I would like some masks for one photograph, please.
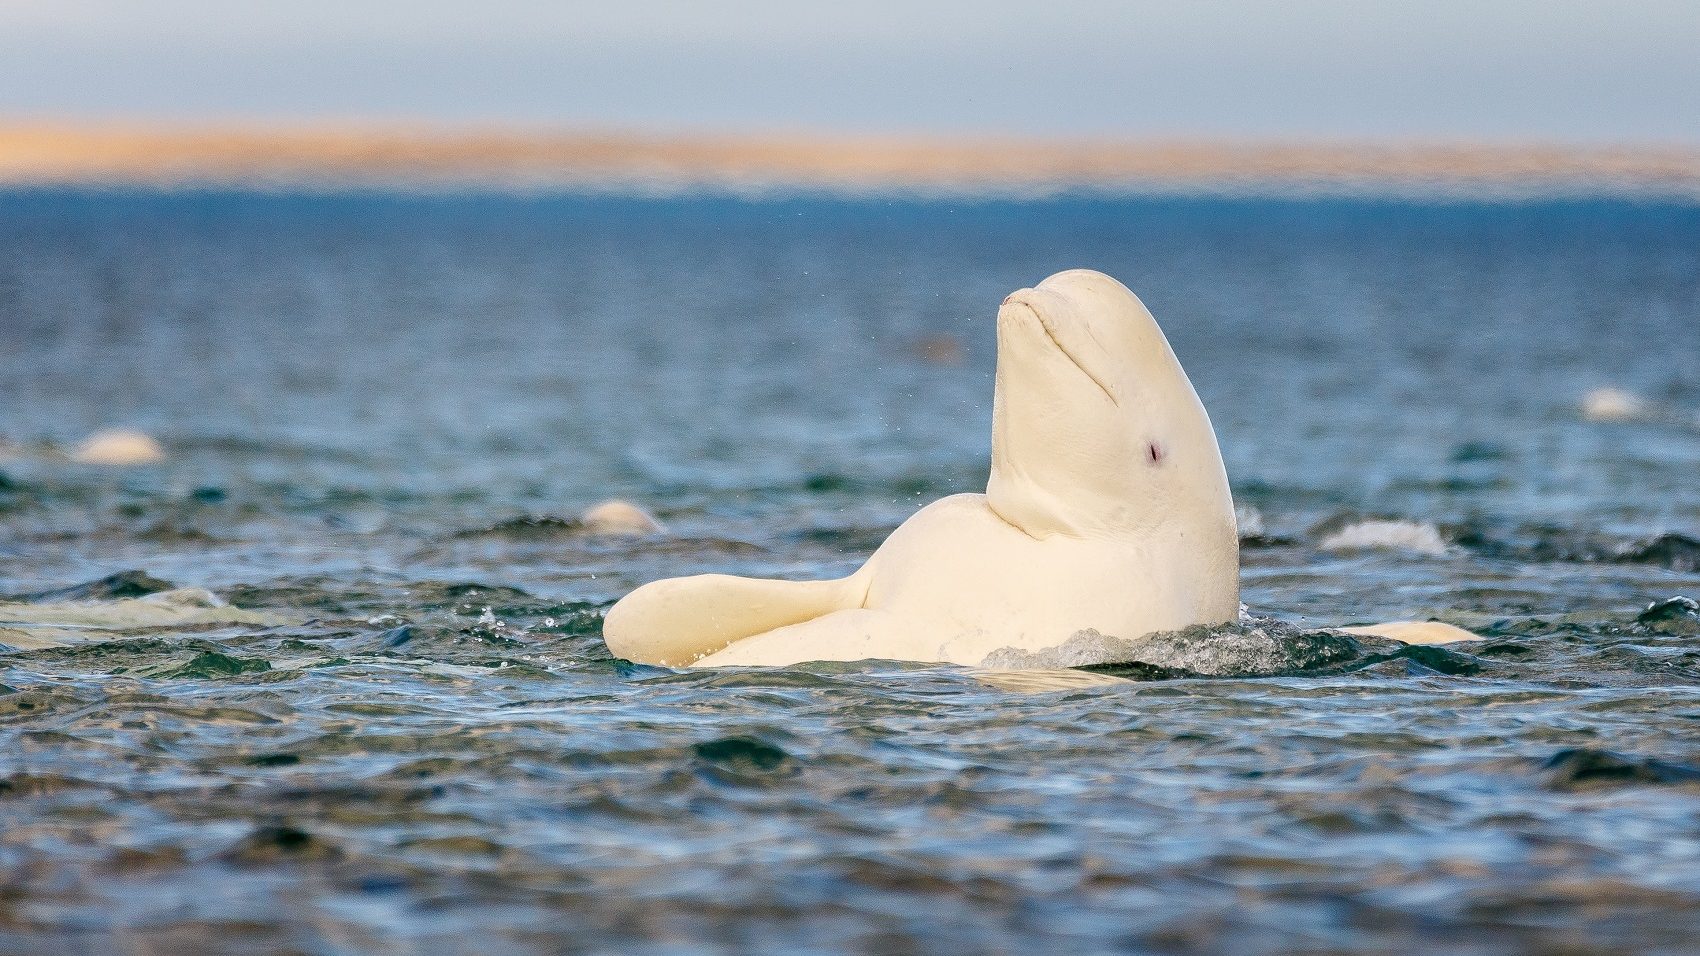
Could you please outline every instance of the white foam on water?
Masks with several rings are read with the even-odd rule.
[[[1325,537],[1318,545],[1324,551],[1380,550],[1406,551],[1429,555],[1442,555],[1448,548],[1437,527],[1431,523],[1392,519],[1369,519],[1348,524]]]
[[[1249,505],[1237,505],[1235,509],[1235,516],[1238,533],[1241,538],[1260,536],[1265,532],[1265,524],[1263,516],[1259,509]]]
[[[1094,629],[1086,629],[1075,634],[1056,646],[1031,652],[1012,647],[1001,648],[993,651],[983,659],[980,666],[984,668],[1004,670],[1051,670],[1073,668],[1133,660],[1142,642],[1123,639],[1104,635]]]
[[[0,644],[16,649],[33,649],[115,638],[131,631],[161,628],[224,625],[280,626],[298,621],[267,612],[245,610],[230,605],[211,592],[197,587],[166,591],[135,598],[46,602],[0,602]]]
[[[1253,618],[1239,623],[1192,627],[1181,631],[1152,633],[1132,640],[1105,635],[1091,628],[1078,632],[1054,647],[1030,653],[1010,646],[993,652],[982,661],[981,668],[1015,670],[1049,670],[1113,664],[1135,664],[1206,676],[1238,676],[1299,671],[1338,662],[1340,652],[1352,657],[1362,642],[1335,632],[1309,630],[1267,618]]]

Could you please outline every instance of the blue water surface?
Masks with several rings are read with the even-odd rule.
[[[1700,205],[1676,199],[1501,200],[1082,195],[991,199],[32,190],[0,193],[0,600],[0,708],[0,948],[9,951],[597,952],[1408,951],[1686,951],[1700,929],[1700,620],[1676,595],[1700,597]],[[1007,292],[1074,266],[1115,274],[1155,313],[1212,415],[1242,513],[1244,601],[1295,631],[1192,635],[1152,660],[1058,689],[1014,687],[964,669],[875,663],[750,672],[675,672],[610,660],[598,636],[605,606],[643,580],[704,571],[812,577],[846,573],[921,504],[985,484],[997,305]],[[42,648],[32,613],[194,587],[257,617],[88,629]],[[1484,637],[1434,654],[1294,635],[1305,627],[1438,616]],[[70,453],[93,431],[144,430],[167,451],[164,463],[127,469],[78,464]],[[579,511],[615,496],[647,506],[669,530],[637,541],[584,535]],[[1638,397],[1636,414],[1591,421],[1584,404],[1604,387]],[[1367,547],[1340,546],[1336,532],[1381,520]]]

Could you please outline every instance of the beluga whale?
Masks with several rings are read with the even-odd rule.
[[[1006,296],[998,312],[990,477],[984,494],[957,494],[929,504],[902,523],[858,571],[836,580],[786,581],[708,574],[655,581],[635,589],[608,611],[603,638],[612,654],[637,662],[671,666],[777,666],[816,661],[894,660],[979,665],[994,652],[1040,652],[1090,631],[1123,639],[1239,620],[1238,532],[1227,474],[1208,414],[1162,331],[1140,299],[1114,278],[1092,270],[1069,270]],[[1355,629],[1411,642],[1437,642],[1474,636],[1443,624],[1403,622]]]

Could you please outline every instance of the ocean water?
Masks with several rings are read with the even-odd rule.
[[[1490,201],[1087,196],[1000,200],[19,191],[0,194],[0,952],[1242,952],[1688,952],[1700,934],[1700,610],[1700,488],[1700,204],[1616,199]],[[1010,290],[1080,265],[1116,274],[1153,309],[1211,413],[1241,508],[1247,624],[1150,639],[1107,666],[1033,676],[897,663],[686,673],[611,660],[598,637],[602,611],[639,582],[702,570],[805,578],[847,573],[918,506],[986,479],[996,304]],[[1325,632],[1334,625],[1431,616],[1473,629],[1481,641],[1419,651]],[[71,453],[88,434],[120,426],[156,437],[167,459],[130,469],[78,463]],[[635,540],[587,534],[576,515],[609,497],[640,502],[668,531]],[[1601,413],[1600,388],[1636,396]]]

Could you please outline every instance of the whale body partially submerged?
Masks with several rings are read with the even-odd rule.
[[[609,610],[603,634],[610,651],[629,660],[673,666],[782,665],[809,661],[886,659],[978,665],[994,652],[1038,652],[1087,631],[1124,638],[1234,621],[1240,615],[1236,518],[1225,469],[1208,415],[1157,323],[1135,294],[1113,278],[1091,270],[1071,270],[1007,296],[998,312],[991,471],[985,494],[954,495],[928,505],[905,521],[857,572],[839,580],[793,582],[710,574],[657,581],[636,589]],[[1406,623],[1357,629],[1408,641],[1437,642],[1474,636],[1447,625]]]

